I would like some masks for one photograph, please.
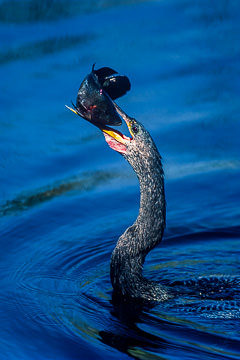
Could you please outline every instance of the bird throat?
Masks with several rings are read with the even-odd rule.
[[[109,135],[105,133],[104,132],[105,139],[108,144],[110,147],[111,148],[116,151],[120,153],[125,154],[127,150],[125,145],[119,142]]]

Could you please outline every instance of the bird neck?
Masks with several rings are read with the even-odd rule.
[[[158,160],[154,167],[149,164],[146,172],[142,171],[137,174],[139,179],[140,187],[140,204],[139,213],[135,223],[136,223],[140,230],[143,238],[146,238],[151,250],[159,241],[161,241],[163,232],[165,227],[166,217],[165,195],[164,186],[164,178],[160,155],[159,156]]]
[[[160,155],[152,139],[148,144],[142,144],[137,155],[126,156],[126,158],[134,170],[138,178],[140,186],[140,204],[139,213],[134,225],[136,228],[136,235],[134,239],[136,243],[136,253],[140,252],[144,254],[148,253],[151,249],[161,241],[166,221],[166,212],[163,169]]]
[[[156,296],[152,282],[143,277],[142,272],[142,268],[145,258],[149,251],[155,247],[161,241],[165,225],[165,206],[164,179],[161,158],[156,148],[153,155],[147,158],[143,157],[140,162],[134,162],[132,157],[126,158],[135,171],[138,177],[140,185],[140,207],[138,216],[133,225],[129,227],[119,239],[116,247],[113,252],[111,262],[111,278],[114,290],[117,294],[134,298],[142,297],[142,294],[150,299]],[[153,291],[154,295],[151,295]]]

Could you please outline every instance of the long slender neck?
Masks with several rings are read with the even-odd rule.
[[[141,171],[137,173],[140,185],[140,207],[138,216],[136,222],[135,222],[138,226],[143,239],[147,240],[144,244],[148,251],[149,251],[157,244],[161,241],[165,225],[166,219],[165,194],[164,189],[164,179],[163,172],[160,155],[158,153],[158,157],[154,157],[154,165],[151,161],[147,163],[147,167],[141,168]]]
[[[165,225],[165,204],[164,181],[161,158],[153,142],[150,154],[142,154],[139,160],[139,154],[136,156],[131,155],[130,157],[126,156],[126,158],[135,171],[139,179],[141,196],[140,197],[140,207],[138,216],[134,224],[126,230],[119,240],[113,252],[111,262],[111,278],[115,294],[120,296],[136,298],[144,298],[149,300],[156,299],[161,291],[160,287],[143,277],[142,272],[142,267],[147,253],[157,245],[161,241]],[[160,294],[163,298],[165,295]],[[137,157],[138,161],[135,161]]]

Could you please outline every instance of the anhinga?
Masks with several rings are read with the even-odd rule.
[[[127,77],[118,74],[110,68],[102,68],[95,71],[93,66],[92,72],[84,80],[79,88],[75,109],[68,108],[96,126],[103,132],[106,141],[110,147],[121,154],[129,163],[138,176],[141,194],[139,214],[136,220],[120,237],[112,254],[111,263],[111,279],[115,295],[119,298],[131,298],[143,301],[161,301],[169,298],[168,291],[162,286],[145,278],[142,274],[142,269],[146,256],[162,239],[165,226],[166,212],[164,186],[164,177],[160,154],[150,135],[140,122],[126,115],[112,100],[122,95],[130,88],[130,83]],[[122,119],[125,121],[132,137],[126,136],[108,125],[121,125]]]
[[[219,296],[223,299],[223,294],[222,290],[226,288],[226,300],[230,299],[228,290],[231,288],[238,291],[240,282],[238,277],[232,277],[212,276],[208,278],[191,279],[187,281],[177,281],[170,284],[170,288],[165,287],[153,281],[149,280],[142,275],[142,269],[147,254],[162,240],[166,218],[166,209],[164,187],[164,177],[160,154],[150,135],[140,122],[128,116],[113,100],[125,94],[130,88],[130,83],[127,77],[119,74],[113,69],[106,67],[95,70],[93,65],[92,72],[83,80],[78,93],[75,109],[68,108],[96,126],[103,132],[106,141],[110,147],[121,154],[129,163],[137,175],[139,180],[141,193],[139,214],[135,222],[120,236],[111,258],[111,278],[114,298],[120,300],[133,299],[141,302],[158,301],[164,301],[177,294],[172,287],[183,285],[194,292],[197,288],[197,295],[203,288],[203,293],[211,294],[213,299],[217,300]],[[124,120],[132,137],[127,137],[117,130],[111,127],[122,124],[122,119]],[[225,310],[225,305],[239,314],[239,306],[226,301],[217,308]],[[214,304],[209,304],[206,308],[215,310]]]
[[[165,226],[166,216],[166,211],[164,187],[164,175],[161,161],[161,157],[155,144],[150,135],[140,122],[128,116],[115,104],[116,109],[126,123],[132,137],[127,137],[114,129],[108,128],[101,128],[110,147],[123,155],[123,156],[130,164],[137,175],[140,185],[140,207],[138,216],[134,224],[127,229],[120,237],[112,254],[111,261],[111,279],[115,295],[149,301],[154,300],[160,301],[168,299],[169,295],[165,288],[158,284],[143,277],[142,272],[142,268],[146,256],[155,246],[161,242]]]

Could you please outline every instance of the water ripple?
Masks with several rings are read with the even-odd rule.
[[[120,346],[122,351],[136,356],[138,340],[146,353],[162,346],[162,336],[170,342],[181,344],[185,343],[185,351],[191,352],[192,347],[185,342],[186,338],[181,338],[179,329],[183,329],[186,335],[191,336],[194,342],[201,331],[202,335],[210,333],[220,345],[222,335],[227,337],[228,332],[232,331],[232,337],[239,338],[240,334],[231,323],[218,336],[219,321],[239,321],[240,317],[239,302],[236,298],[236,288],[239,284],[233,274],[225,278],[225,284],[231,284],[235,299],[226,301],[222,291],[222,301],[210,299],[202,300],[199,294],[200,288],[196,285],[201,283],[205,291],[209,291],[208,273],[223,268],[231,274],[231,269],[237,269],[237,263],[229,260],[231,256],[231,251],[236,244],[236,235],[231,228],[227,237],[225,228],[225,234],[221,240],[218,232],[211,232],[212,238],[205,239],[208,254],[206,258],[206,249],[194,240],[191,244],[187,241],[182,251],[175,245],[181,242],[177,237],[169,241],[169,246],[159,247],[154,254],[147,262],[145,271],[150,278],[157,278],[161,282],[166,277],[172,282],[172,286],[180,288],[178,297],[166,303],[161,303],[153,309],[138,310],[127,307],[119,312],[111,303],[111,288],[109,276],[110,246],[112,239],[89,239],[86,243],[56,248],[40,253],[32,253],[28,261],[24,263],[14,271],[9,280],[16,286],[12,294],[8,294],[8,299],[19,313],[23,315],[30,328],[35,328],[40,325],[47,329],[51,325],[71,340],[84,339],[94,346],[99,346],[99,341],[110,346]],[[212,252],[220,240],[223,247],[216,254],[212,263]],[[123,338],[121,332],[124,327],[124,339],[130,344],[123,350],[119,343]],[[207,346],[206,337],[194,345],[199,349]],[[222,283],[220,277],[212,278],[212,285]],[[191,289],[190,294],[183,291],[184,296],[180,295],[183,287]],[[186,280],[195,273],[197,280]],[[161,257],[161,271],[156,271]],[[200,265],[203,258],[209,267]],[[156,334],[164,323],[163,333]],[[153,337],[155,322],[158,330]],[[195,263],[191,261],[197,256],[199,261]],[[170,337],[171,329],[178,329]],[[170,265],[169,259],[178,259]],[[215,351],[220,354],[220,350],[214,349],[208,351]],[[237,347],[236,343],[232,343],[233,349]],[[227,345],[222,352],[227,353]],[[233,352],[229,352],[229,356],[233,356]],[[115,341],[116,337],[120,340]]]

